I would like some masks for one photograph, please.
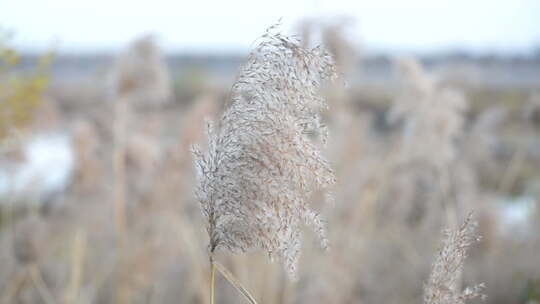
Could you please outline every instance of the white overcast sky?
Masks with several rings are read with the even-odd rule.
[[[425,52],[453,49],[464,49],[479,52],[527,52],[540,45],[540,0],[371,0],[268,0],[264,1],[248,0],[228,0],[218,1],[196,0],[143,0],[3,0],[0,6],[0,26],[16,31],[15,44],[27,51],[43,51],[55,45],[60,52],[117,51],[133,38],[145,33],[156,33],[161,44],[168,52],[188,51],[224,52],[245,49],[270,25],[282,17],[284,30],[291,29],[296,22],[304,17],[339,15],[345,14],[354,17],[357,21],[355,36],[366,47],[377,50],[399,50]]]

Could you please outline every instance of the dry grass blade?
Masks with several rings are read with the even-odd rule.
[[[30,266],[30,277],[44,303],[48,304],[52,304],[56,303],[53,296],[47,287],[45,283],[41,274],[41,272],[38,265],[35,264]]]
[[[211,258],[211,266],[210,285],[210,303],[213,304],[215,303],[215,263],[214,263]]]
[[[66,293],[65,303],[77,303],[83,277],[84,266],[86,247],[86,233],[80,230],[75,233],[72,249],[71,266],[71,276],[70,280],[69,287]]]
[[[114,202],[114,212],[117,231],[121,247],[124,245],[126,229],[126,187],[126,166],[125,161],[126,149],[125,145],[127,112],[127,100],[121,99],[116,102],[115,107],[113,155],[114,188],[113,198]]]
[[[226,269],[223,265],[216,261],[214,261],[213,264],[218,271],[226,278],[229,283],[243,295],[249,303],[253,304],[257,304],[257,302],[254,298],[242,284],[235,278],[231,272]]]

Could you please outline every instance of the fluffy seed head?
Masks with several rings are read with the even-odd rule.
[[[472,221],[471,215],[469,215],[462,225],[457,229],[453,231],[449,230],[444,233],[445,237],[432,268],[429,280],[424,289],[424,304],[463,304],[469,300],[479,296],[483,297],[481,292],[484,287],[483,283],[472,287],[467,287],[462,291],[458,284],[458,280],[460,276],[469,246],[475,242],[479,241],[479,237],[475,234],[477,223]]]
[[[321,154],[313,137],[325,142],[326,130],[321,123],[319,113],[327,105],[317,92],[322,81],[333,80],[336,76],[335,66],[327,52],[320,48],[304,49],[296,40],[277,33],[274,25],[260,38],[260,42],[242,68],[232,89],[230,101],[215,130],[210,122],[208,126],[209,148],[204,154],[197,147],[193,148],[198,179],[196,194],[207,222],[211,251],[221,248],[234,252],[241,252],[253,249],[262,249],[272,257],[276,255],[281,258],[287,270],[294,277],[299,256],[303,224],[312,225],[320,238],[323,248],[327,245],[322,218],[307,205],[312,193],[316,190],[328,188],[335,182],[334,174],[327,160]]]
[[[155,106],[168,102],[172,94],[169,72],[166,65],[165,60],[157,43],[152,35],[147,35],[133,42],[123,54],[118,59],[112,72],[110,82],[113,98],[117,99],[122,98],[129,98],[131,103],[140,106]]]
[[[396,99],[390,110],[388,118],[391,123],[400,120],[404,120],[404,149],[403,158],[407,161],[420,161],[428,163],[436,167],[445,167],[456,158],[456,148],[455,141],[461,135],[464,122],[464,113],[467,107],[466,98],[460,91],[441,86],[434,77],[427,74],[419,63],[412,59],[404,59],[399,62],[400,71],[404,81],[404,87],[401,93]]]

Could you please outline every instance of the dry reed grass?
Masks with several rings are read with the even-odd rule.
[[[432,69],[419,75],[428,85],[406,80],[402,92],[383,91],[400,103],[409,92],[411,107],[421,108],[399,116],[405,129],[417,132],[413,141],[398,127],[380,119],[386,112],[386,106],[360,107],[357,103],[371,101],[349,89],[336,93],[336,87],[327,87],[323,92],[332,106],[323,118],[332,134],[327,148],[319,147],[318,122],[295,129],[283,143],[298,137],[302,143],[317,142],[308,150],[327,155],[338,181],[332,188],[337,202],[335,209],[325,202],[323,192],[313,186],[311,195],[292,193],[310,203],[308,208],[324,213],[333,250],[322,253],[309,236],[303,241],[296,282],[291,282],[281,268],[255,252],[237,256],[216,252],[215,259],[233,275],[226,279],[216,270],[215,299],[219,304],[243,301],[237,289],[245,289],[260,303],[419,303],[423,298],[422,281],[433,290],[425,295],[458,297],[458,302],[472,294],[461,287],[484,281],[489,303],[526,303],[536,301],[540,268],[537,258],[540,242],[537,215],[530,215],[529,236],[505,228],[496,208],[501,198],[510,194],[496,185],[506,175],[511,184],[519,184],[523,168],[535,171],[538,161],[528,148],[519,166],[511,165],[514,138],[521,138],[527,147],[534,146],[533,127],[509,106],[503,120],[497,113],[480,112],[474,107],[461,107],[445,94],[445,82],[434,81]],[[0,209],[0,303],[210,303],[207,251],[207,232],[201,229],[202,217],[192,190],[199,182],[193,175],[188,145],[203,138],[203,116],[221,117],[214,131],[215,147],[227,147],[229,165],[241,161],[248,164],[259,158],[266,167],[254,165],[224,176],[220,189],[246,192],[243,184],[233,187],[225,183],[232,180],[261,181],[255,170],[270,174],[268,181],[296,189],[299,184],[280,177],[290,163],[303,164],[306,153],[284,164],[279,138],[294,125],[281,122],[311,122],[319,107],[309,107],[304,103],[282,105],[277,100],[301,99],[301,95],[270,88],[287,77],[268,77],[266,82],[250,78],[250,67],[266,68],[259,60],[264,50],[249,58],[224,108],[226,113],[217,114],[221,100],[215,97],[228,92],[208,92],[212,97],[201,96],[189,109],[184,104],[141,108],[132,104],[114,114],[98,83],[95,87],[70,84],[69,89],[49,92],[60,104],[62,125],[73,129],[80,175],[65,191],[65,203],[48,212],[32,209]],[[468,250],[469,257],[461,270],[430,278],[432,255],[440,241],[438,232],[443,227],[459,227],[456,222],[474,208],[478,216],[482,242]],[[465,253],[464,244],[474,239],[470,220],[463,229],[453,231],[438,265],[461,265]],[[115,219],[113,193],[122,189],[124,194],[122,218]],[[270,101],[270,107],[262,110],[285,109],[284,113],[257,116],[264,101]],[[411,154],[398,147],[408,141],[426,150]],[[282,189],[276,191],[252,191],[246,195],[272,197]],[[486,187],[486,165],[496,183]],[[120,221],[125,229],[120,246],[117,225]],[[455,215],[455,225],[448,220],[448,204]],[[420,120],[424,128],[420,130],[406,126]],[[304,54],[305,50],[286,44],[288,49]],[[445,190],[441,192],[441,176],[449,182]],[[2,141],[2,161],[9,156],[3,153],[8,142]],[[269,117],[280,123],[261,125]],[[126,132],[114,133],[114,125]],[[112,165],[116,149],[117,169]],[[532,183],[536,172],[524,181]],[[234,198],[235,191],[222,194]],[[233,142],[254,143],[234,146]],[[272,130],[267,143],[262,140]],[[129,138],[139,138],[134,145]],[[121,183],[113,183],[115,175]],[[205,150],[212,151],[212,143]]]
[[[275,27],[270,27],[241,71],[232,91],[231,101],[218,123],[218,129],[214,131],[212,125],[208,126],[209,146],[205,154],[194,148],[199,183],[196,189],[196,194],[207,222],[207,229],[210,239],[209,249],[211,256],[216,249],[222,248],[235,252],[259,249],[266,251],[271,259],[275,254],[281,259],[290,275],[294,277],[300,253],[301,239],[300,226],[302,222],[314,226],[323,247],[327,246],[323,223],[318,214],[311,210],[307,204],[313,192],[319,188],[326,188],[334,183],[333,173],[328,163],[308,137],[309,133],[325,133],[317,112],[326,106],[323,99],[316,94],[321,81],[330,80],[336,77],[334,65],[329,55],[319,48],[303,49],[297,41],[275,32]]]

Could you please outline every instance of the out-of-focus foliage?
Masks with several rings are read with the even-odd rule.
[[[183,71],[178,74],[174,80],[174,90],[179,99],[183,101],[190,100],[204,93],[209,87],[209,76],[203,68],[195,66],[187,68]]]
[[[35,67],[28,71],[22,72],[17,71],[21,61],[21,57],[15,49],[10,46],[11,34],[4,32],[0,28],[0,139],[4,138],[16,129],[23,128],[32,120],[32,116],[33,110],[41,103],[42,95],[48,84],[49,80],[47,72],[52,58],[52,54],[48,54],[40,57]]]

